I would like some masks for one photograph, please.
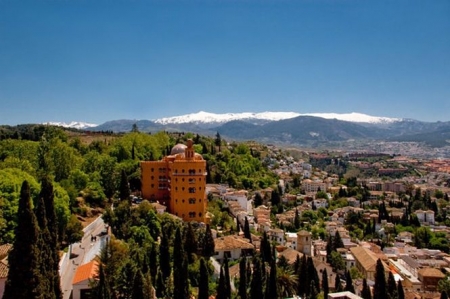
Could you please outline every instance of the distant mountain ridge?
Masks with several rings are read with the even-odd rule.
[[[213,136],[217,132],[227,138],[245,140],[249,139],[269,143],[280,143],[298,145],[317,146],[331,143],[354,142],[403,141],[425,143],[435,147],[450,146],[450,122],[423,122],[411,119],[393,118],[373,116],[354,112],[345,114],[331,113],[318,113],[302,114],[294,112],[266,112],[254,113],[250,112],[217,114],[201,111],[196,113],[150,120],[134,120],[126,119],[109,121],[97,126],[81,127],[82,122],[73,122],[69,124],[84,129],[95,131],[129,132],[135,123],[141,132],[155,132],[163,130],[169,131],[190,132]]]
[[[295,112],[265,112],[255,113],[251,112],[218,114],[201,111],[200,112],[177,116],[157,119],[153,122],[165,125],[168,124],[194,123],[198,124],[215,123],[224,123],[237,120],[245,120],[249,121],[254,120],[277,121],[294,118],[300,116],[313,116],[328,119],[335,119],[352,122],[365,123],[391,123],[403,120],[399,118],[378,117],[354,112],[341,114],[335,113],[310,113],[302,114]]]

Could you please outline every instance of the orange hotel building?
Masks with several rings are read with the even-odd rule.
[[[173,147],[169,156],[165,156],[161,161],[141,161],[140,165],[141,169],[141,184],[142,197],[151,201],[157,201],[167,207],[169,212],[181,218],[185,221],[193,221],[209,223],[209,219],[206,214],[207,210],[207,199],[205,194],[206,180],[206,162],[200,154],[194,152],[193,144],[192,140],[188,140],[186,145],[182,144],[178,144]]]

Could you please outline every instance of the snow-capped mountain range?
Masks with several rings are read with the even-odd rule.
[[[156,119],[152,120],[152,122],[162,125],[177,124],[184,124],[188,123],[197,124],[223,124],[232,121],[240,120],[253,121],[265,121],[269,122],[290,119],[300,116],[312,116],[327,119],[334,119],[351,122],[377,124],[387,124],[402,121],[400,118],[393,118],[372,116],[355,112],[339,114],[340,113],[307,113],[303,114],[295,112],[262,112],[256,113],[252,112],[232,113],[226,113],[220,114],[201,111],[200,112],[176,116]],[[76,121],[70,122],[45,122],[44,124],[59,126],[68,128],[85,129],[94,128],[98,126],[98,124]]]
[[[334,119],[352,122],[363,123],[381,124],[382,123],[391,123],[403,120],[399,118],[378,117],[354,112],[341,114],[335,113],[312,113],[302,114],[295,112],[267,112],[255,113],[251,112],[218,114],[201,111],[197,113],[195,113],[152,120],[156,123],[164,125],[171,124],[194,123],[224,123],[236,120],[249,120],[253,119],[258,120],[276,121],[294,118],[300,116],[311,116],[329,119]]]
[[[45,122],[44,124],[48,125],[59,126],[69,128],[82,129],[86,129],[96,127],[99,125],[97,124],[83,122],[73,121],[69,123],[63,122]]]

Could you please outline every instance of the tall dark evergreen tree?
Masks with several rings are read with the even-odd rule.
[[[258,192],[256,192],[254,198],[254,206],[257,207],[263,204],[263,199],[260,193]]]
[[[103,299],[111,299],[111,295],[110,291],[109,286],[106,279],[105,271],[104,267],[102,263],[100,263],[98,269],[97,279],[95,283],[95,285],[92,290],[93,296],[94,298]]]
[[[45,212],[45,208],[43,199],[40,195],[35,212],[39,227],[39,231],[38,246],[40,248],[40,252],[39,267],[42,278],[40,282],[42,292],[42,299],[51,299],[56,298],[51,283],[53,274],[51,265],[53,264],[53,259],[52,248],[49,247],[50,243],[50,235],[49,231],[47,227],[47,221]]]
[[[271,198],[271,202],[272,206],[277,206],[280,202],[280,195],[278,191],[279,190],[274,189],[273,191],[272,189]]]
[[[387,291],[390,299],[397,299],[397,284],[393,275],[392,272],[389,272],[388,276],[387,285]]]
[[[189,297],[189,292],[188,269],[188,263],[186,253],[184,249],[182,228],[178,227],[176,231],[174,243],[173,256],[173,266],[174,292],[174,299],[184,299]]]
[[[190,222],[188,222],[188,224],[185,235],[184,244],[185,250],[188,256],[189,263],[193,263],[193,254],[197,253],[197,244],[198,246],[196,235],[194,231]]]
[[[217,285],[216,293],[216,299],[226,299],[226,283],[224,273],[223,264],[220,268],[219,281]]]
[[[327,263],[331,263],[331,254],[334,249],[333,246],[333,237],[330,235],[328,235],[326,247],[326,252],[327,254],[326,259]]]
[[[371,290],[370,292],[370,287],[368,286],[366,278],[364,278],[363,281],[362,289],[361,293],[361,297],[364,299],[372,299]]]
[[[326,268],[325,268],[322,273],[322,289],[324,294],[324,298],[328,298],[329,290],[328,276]]]
[[[164,275],[161,270],[160,268],[157,274],[155,290],[156,288],[156,294],[157,298],[163,298],[165,294],[165,287],[166,289]]]
[[[307,260],[308,282],[309,281],[314,282],[315,289],[318,291],[320,290],[320,282],[318,274],[316,269],[314,265],[312,257],[309,256]],[[310,290],[312,290],[309,288],[308,294],[310,294]]]
[[[136,273],[134,278],[132,291],[131,296],[132,299],[144,299],[145,297],[145,287],[144,276],[143,274],[139,269]]]
[[[268,297],[265,298],[278,298],[277,283],[277,270],[276,263],[274,259],[272,259],[270,270],[269,280],[267,286],[268,290],[269,289],[268,293]]]
[[[295,229],[299,229],[301,225],[301,223],[299,213],[297,209],[295,210],[294,225]]]
[[[318,294],[318,290],[315,285],[314,281],[311,281],[310,286],[310,293],[308,297],[310,299],[317,299]]]
[[[350,271],[347,270],[346,273],[346,282],[345,291],[348,291],[352,293],[355,293],[355,290],[353,285],[353,281],[350,274]]]
[[[387,290],[385,274],[383,265],[380,259],[378,259],[376,265],[375,278],[375,282],[373,292],[373,299],[383,299],[388,298],[387,295]]]
[[[229,270],[228,259],[226,255],[223,262],[224,273],[225,283],[225,289],[224,287],[225,293],[225,298],[230,299],[231,299],[231,284]]]
[[[124,169],[122,169],[121,173],[119,189],[119,198],[122,200],[128,200],[130,196],[130,191],[128,179],[127,175]]]
[[[199,286],[198,299],[208,299],[209,297],[209,274],[208,270],[207,263],[204,258],[200,258],[200,271]]]
[[[401,280],[399,280],[397,286],[397,298],[400,299],[405,299],[404,289],[403,288]]]
[[[264,230],[263,235],[261,240],[260,247],[261,257],[263,262],[271,263],[272,259],[272,251],[270,242],[268,239],[268,237],[265,231]]]
[[[207,223],[205,234],[203,238],[202,245],[202,254],[204,257],[209,258],[214,255],[215,249],[215,245],[210,226]]]
[[[246,262],[246,258],[243,256],[242,256],[239,263],[239,288],[238,292],[240,299],[247,299],[247,275]]]
[[[250,287],[250,299],[263,299],[263,286],[264,282],[263,277],[262,271],[263,273],[263,267],[261,261],[261,260],[257,255],[253,260],[253,273],[251,282]]]
[[[39,258],[40,252],[38,246],[39,232],[39,228],[36,217],[31,208],[30,187],[28,182],[24,181],[22,185],[17,215],[17,226],[15,230],[15,237],[12,249],[8,256],[9,270],[5,285],[5,289],[3,299],[32,298],[39,298],[43,291],[40,285],[42,279],[39,267],[40,262]]]
[[[298,287],[297,292],[299,296],[304,297],[309,290],[309,286],[310,282],[308,276],[308,271],[307,260],[306,255],[302,255],[301,262],[300,266],[298,274],[297,272],[298,278]]]
[[[337,231],[333,240],[333,249],[334,251],[339,248],[344,248],[344,245],[340,235],[338,231]]]
[[[42,181],[41,186],[40,198],[42,198],[45,210],[45,217],[47,224],[46,224],[49,234],[50,239],[49,239],[47,245],[50,256],[47,262],[50,270],[48,274],[47,279],[49,280],[51,291],[54,295],[56,299],[62,298],[62,294],[61,287],[59,271],[59,238],[58,227],[59,227],[54,206],[54,196],[53,187],[52,183],[45,176]]]
[[[170,257],[169,244],[169,240],[167,235],[163,230],[162,232],[159,254],[159,266],[162,276],[162,281],[165,282],[170,275],[171,271],[171,267],[170,262],[171,258]]]
[[[251,236],[249,224],[247,217],[245,217],[244,228],[244,237],[250,240],[250,242],[252,241]]]
[[[336,274],[335,279],[335,292],[339,292],[343,291],[343,289],[340,278],[339,279],[339,275]]]

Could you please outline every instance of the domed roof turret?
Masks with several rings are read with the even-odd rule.
[[[186,148],[187,148],[187,146],[183,144],[178,144],[174,146],[171,150],[171,155],[174,155],[184,153]]]

